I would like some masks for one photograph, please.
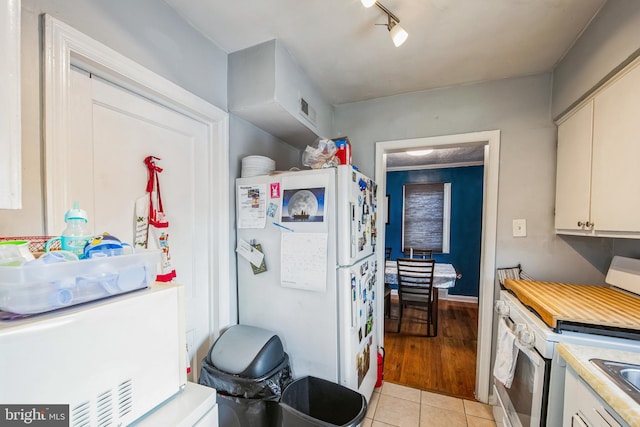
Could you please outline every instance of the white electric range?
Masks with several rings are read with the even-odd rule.
[[[511,291],[503,289],[496,304],[499,321],[505,321],[517,337],[519,349],[513,381],[509,389],[498,381],[494,381],[494,394],[497,399],[497,404],[494,408],[494,415],[497,421],[512,427],[533,427],[543,426],[554,427],[562,425],[562,420],[565,366],[563,361],[556,353],[556,345],[560,342],[615,349],[640,353],[640,331],[615,328],[609,328],[582,322],[578,324],[567,322],[555,328],[550,327],[538,314],[520,301]],[[605,282],[627,290],[636,290],[640,283],[640,261],[615,256]]]

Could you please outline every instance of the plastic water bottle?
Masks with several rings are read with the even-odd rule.
[[[77,200],[74,204],[73,208],[66,212],[65,219],[66,227],[61,236],[61,249],[72,252],[81,259],[84,257],[84,248],[86,244],[92,236],[92,234],[87,225],[88,221],[87,211],[79,208]]]

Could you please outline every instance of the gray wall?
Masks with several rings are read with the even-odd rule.
[[[640,39],[638,33],[640,26],[640,1],[634,0],[608,0],[601,10],[571,49],[557,66],[554,72],[552,107],[552,117],[556,118],[572,105],[589,92],[611,73],[637,56],[640,45]]]
[[[590,283],[602,283],[612,256],[619,255],[640,258],[640,241],[631,239],[605,239],[555,235],[553,228],[557,131],[552,121],[593,90],[600,83],[639,54],[640,3],[636,0],[609,0],[553,72],[552,77],[548,74],[422,92],[343,105],[336,107],[334,136],[348,135],[353,146],[354,163],[371,176],[374,172],[375,142],[496,129],[501,129],[498,218],[496,265],[500,267],[521,263],[526,270],[538,279]],[[515,218],[527,218],[527,238],[511,238],[511,221]]]
[[[375,142],[499,129],[501,133],[496,266],[510,266],[521,263],[528,272],[538,279],[587,283],[600,283],[611,256],[611,242],[600,239],[568,239],[555,235],[553,230],[555,190],[556,128],[550,117],[551,87],[551,74],[538,75],[414,93],[337,106],[335,120],[335,134],[348,135],[351,141],[354,163],[366,174],[374,176]],[[527,238],[515,238],[511,236],[512,222],[516,218],[525,218],[527,222]]]
[[[600,12],[555,69],[553,78],[552,117],[556,118],[581,99],[589,95],[592,90],[640,54],[640,38],[637,33],[640,26],[640,2],[636,0],[608,0]],[[640,241],[633,239],[597,239],[604,250],[610,246],[612,255],[620,255],[640,259]],[[583,246],[588,243],[585,238],[575,237],[567,240],[578,251],[584,253]],[[589,261],[597,265],[600,260],[587,257]],[[609,265],[605,265],[600,267],[604,271]]]
[[[236,219],[235,214],[235,203],[236,199],[235,188],[235,178],[241,177],[241,159],[249,155],[263,155],[276,161],[276,169],[281,171],[300,166],[301,151],[283,142],[264,131],[252,125],[239,117],[230,115],[230,163],[229,167],[230,179],[231,218],[230,227],[231,244],[230,253],[235,254],[236,241],[235,236]],[[232,286],[230,292],[232,298],[231,305],[231,318],[237,317],[237,282],[236,257],[231,255],[230,277]]]
[[[46,13],[77,29],[199,96],[222,109],[226,110],[227,55],[191,27],[161,0],[138,0],[134,2],[123,0],[22,0],[21,74],[22,80],[22,173],[23,210],[0,211],[0,235],[42,235],[44,228],[43,224],[44,212],[43,202],[42,167],[41,102],[42,96],[41,77],[40,14]]]
[[[42,96],[41,77],[40,14],[47,13],[86,34],[218,107],[227,111],[227,54],[191,27],[162,0],[22,0],[21,74],[22,106],[22,174],[23,210],[0,210],[0,236],[42,235],[44,231],[44,197],[42,165],[41,102]],[[261,154],[275,159],[280,170],[299,165],[300,152],[242,120],[230,115],[230,178],[232,183],[240,174],[240,158],[250,154]],[[230,267],[232,282],[235,282],[235,257],[231,256]],[[235,194],[231,191],[231,218],[235,217]],[[232,254],[235,246],[235,220],[230,225],[232,232]]]
[[[636,29],[640,27],[640,2],[633,0],[610,0],[554,71],[553,79],[547,74],[409,94],[336,106],[334,136],[349,135],[353,148],[354,163],[369,175],[374,175],[375,142],[380,141],[497,129],[502,131],[500,171],[497,266],[519,263],[539,279],[600,282],[613,253],[640,257],[638,241],[560,237],[553,233],[556,129],[551,120],[585,94],[604,77],[634,54],[640,47]],[[23,210],[0,211],[0,235],[43,234],[43,190],[42,179],[40,49],[39,14],[48,13],[107,45],[222,109],[227,111],[227,54],[194,30],[162,0],[22,0],[22,50]],[[279,170],[299,165],[299,152],[242,120],[230,116],[230,176],[232,180],[240,174],[240,158],[250,154],[262,154],[276,159]],[[529,237],[511,238],[512,218],[527,218]],[[233,218],[235,196],[231,190]],[[235,272],[233,259],[230,271]]]
[[[149,0],[22,0],[23,13],[30,12],[34,14],[47,13],[106,45],[222,109],[227,110],[227,54],[194,29],[163,1]]]

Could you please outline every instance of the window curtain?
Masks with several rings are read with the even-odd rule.
[[[412,248],[418,248],[431,249],[435,252],[441,253],[443,249],[445,183],[429,183],[427,184],[405,184],[403,190],[403,251]]]

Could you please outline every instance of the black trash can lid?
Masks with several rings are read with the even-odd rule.
[[[274,332],[262,328],[244,325],[234,325],[225,331],[216,341],[211,348],[209,355],[209,361],[218,369],[227,373],[253,378],[261,377],[276,367],[284,359],[285,355],[281,340]]]

